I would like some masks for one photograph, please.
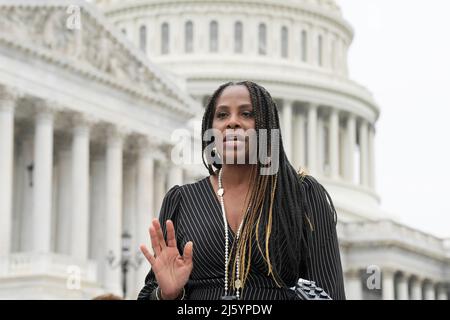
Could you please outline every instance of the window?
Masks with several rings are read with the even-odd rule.
[[[321,66],[323,65],[323,58],[322,60],[323,52],[323,39],[321,35],[319,35],[318,38],[318,44],[317,57],[318,65]]]
[[[258,51],[260,55],[266,55],[267,53],[267,34],[266,25],[262,23],[259,25],[258,36],[259,42]]]
[[[146,52],[147,48],[147,32],[146,25],[145,27],[144,25],[140,27],[139,32],[139,39],[140,37],[139,45],[140,49],[144,52]]]
[[[189,21],[185,23],[185,52],[188,53],[192,53],[193,51],[193,25],[192,21]]]
[[[307,48],[308,50],[307,41],[307,32],[304,30],[302,30],[301,35],[301,59],[303,62],[307,62]]]
[[[283,26],[281,30],[281,55],[283,58],[287,58],[288,56],[288,30],[286,26]]]
[[[167,24],[166,22],[162,24],[161,33],[161,53],[164,54],[168,54],[169,52],[169,36],[170,38],[169,30],[170,32],[168,22]]]
[[[210,24],[210,52],[217,52],[218,50],[218,25],[217,21],[212,21]]]
[[[242,53],[243,51],[243,27],[242,22],[237,22],[235,23],[234,32],[234,52],[237,53]]]

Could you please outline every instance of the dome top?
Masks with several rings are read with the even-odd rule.
[[[340,8],[337,4],[335,0],[290,0],[287,2],[292,2],[300,4],[308,4],[321,7],[321,8],[335,12],[340,12]]]
[[[291,4],[296,5],[307,5],[315,7],[319,7],[324,10],[334,13],[340,13],[340,8],[337,4],[335,0],[282,0],[281,4],[287,5]],[[167,2],[167,0],[107,0],[93,0],[96,4],[102,7],[108,7],[112,5],[125,5],[133,3],[142,3],[149,2],[147,3]],[[222,2],[222,0],[203,0],[203,1],[212,3],[217,2]],[[258,0],[261,2],[267,1],[269,2],[273,1],[277,2],[279,0]],[[177,1],[183,1],[179,0]]]

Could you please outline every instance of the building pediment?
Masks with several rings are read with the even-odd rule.
[[[0,0],[0,43],[9,45],[25,51],[31,56],[35,56],[79,73],[92,80],[107,84],[135,95],[154,101],[158,101],[178,111],[193,115],[197,112],[195,102],[189,95],[183,92],[155,65],[148,61],[144,54],[135,48],[104,18],[102,14],[91,5],[83,1],[30,1],[20,0],[8,1]]]

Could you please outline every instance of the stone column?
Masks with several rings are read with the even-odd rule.
[[[181,166],[173,165],[171,166],[170,166],[168,174],[168,182],[167,186],[168,188],[169,189],[175,185],[182,185],[183,183],[183,169]]]
[[[331,178],[338,179],[339,175],[339,166],[340,168],[339,159],[339,116],[337,108],[332,108],[330,116],[329,138],[330,154],[330,158]]]
[[[316,141],[317,144],[316,149],[316,175],[324,175],[326,174],[325,169],[325,149],[326,145],[325,138],[325,121],[323,116],[320,111],[319,113],[318,111],[317,125],[316,136],[317,136]]]
[[[306,156],[305,158],[306,153],[305,144],[306,140],[305,139],[305,115],[299,111],[295,113],[294,128],[293,148],[295,169],[298,170],[300,166],[304,168],[306,164]]]
[[[34,161],[33,180],[33,245],[34,251],[44,253],[50,252],[51,246],[51,215],[52,193],[53,150],[54,120],[54,114],[50,109],[42,108],[38,108],[35,123]],[[43,100],[38,102],[40,105],[44,104]]]
[[[435,292],[433,283],[429,282],[425,285],[424,292],[424,300],[435,300]]]
[[[375,181],[376,183],[375,176],[375,129],[373,125],[369,125],[369,138],[368,142],[369,160],[369,187],[373,189],[375,189]]]
[[[154,181],[155,163],[152,152],[153,146],[150,146],[146,138],[142,138],[139,142],[138,160],[137,164],[138,168],[137,181],[137,213],[136,224],[137,228],[136,233],[136,240],[137,244],[145,244],[150,248],[150,239],[148,231],[152,218],[156,216],[154,209]],[[136,282],[138,285],[138,291],[143,284],[146,276],[150,269],[149,263],[144,259],[136,271]],[[136,250],[140,250],[137,247]]]
[[[391,270],[387,269],[382,271],[382,300],[394,300],[394,274]]]
[[[369,160],[368,137],[368,124],[366,120],[362,119],[359,128],[359,134],[360,156],[360,184],[364,186],[369,186]]]
[[[308,147],[307,145],[308,150],[307,155],[308,159],[307,164],[308,170],[311,175],[315,175],[317,171],[317,112],[318,106],[315,104],[310,104],[308,110],[308,124],[307,122],[308,130],[307,135],[308,143]]]
[[[362,281],[359,271],[350,271],[352,272],[348,272],[345,278],[345,286],[346,298],[349,300],[363,300]]]
[[[88,259],[89,229],[89,167],[89,158],[90,128],[86,120],[79,117],[74,120],[72,147],[72,219],[71,252],[72,256],[79,260],[83,261]]]
[[[446,285],[442,284],[438,286],[437,295],[437,300],[448,300],[446,287],[444,286]]]
[[[106,250],[105,259],[108,255],[115,258],[115,264],[121,257],[122,249],[121,245],[122,227],[122,201],[123,157],[123,137],[121,133],[111,128],[108,133],[106,151],[106,199],[105,208],[106,216],[105,220],[106,232]],[[104,280],[106,291],[120,295],[122,294],[121,279],[121,272],[120,268],[113,268],[110,264],[106,267]]]
[[[347,181],[353,183],[355,179],[354,174],[355,166],[354,159],[355,155],[356,135],[356,119],[353,114],[349,114],[347,119],[346,136],[346,141],[347,139],[346,146],[347,146],[346,151],[346,157],[345,176]]]
[[[411,300],[422,300],[422,296],[421,281],[422,280],[416,279],[411,282]]]
[[[6,88],[0,87],[0,175],[1,179],[0,186],[0,257],[8,255],[11,251],[12,233],[12,200],[13,194],[12,190],[13,186],[13,169],[14,147],[14,113],[16,96],[15,92],[7,90]]]
[[[403,276],[402,276],[398,278],[397,288],[398,296],[398,300],[409,300],[408,288],[408,284],[407,277]]]
[[[284,146],[287,158],[291,161],[292,161],[292,132],[293,110],[293,103],[295,103],[291,100],[284,100],[283,109],[283,124],[284,130],[282,130],[284,135]]]
[[[317,53],[316,55],[317,49],[317,35],[316,30],[314,26],[310,26],[307,30],[307,37],[308,37],[307,41],[308,45],[307,56],[307,60],[308,64],[313,65],[317,64]]]

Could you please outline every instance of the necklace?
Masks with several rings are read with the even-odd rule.
[[[224,189],[222,183],[222,168],[220,168],[218,176],[218,189],[217,193],[220,199],[224,223],[225,239],[225,286],[224,291],[225,289],[225,294],[224,299],[234,299],[234,297],[228,296],[228,267],[229,247],[228,243],[229,239],[228,230],[228,223],[226,217],[223,195],[224,195]],[[236,289],[236,298],[239,299],[240,295],[239,289],[240,289],[242,285],[241,281],[239,277],[239,250],[237,247],[236,258],[236,279],[234,285]],[[239,239],[240,233],[244,219],[243,218],[237,231],[235,240],[237,244]],[[247,212],[249,209],[247,207]]]

